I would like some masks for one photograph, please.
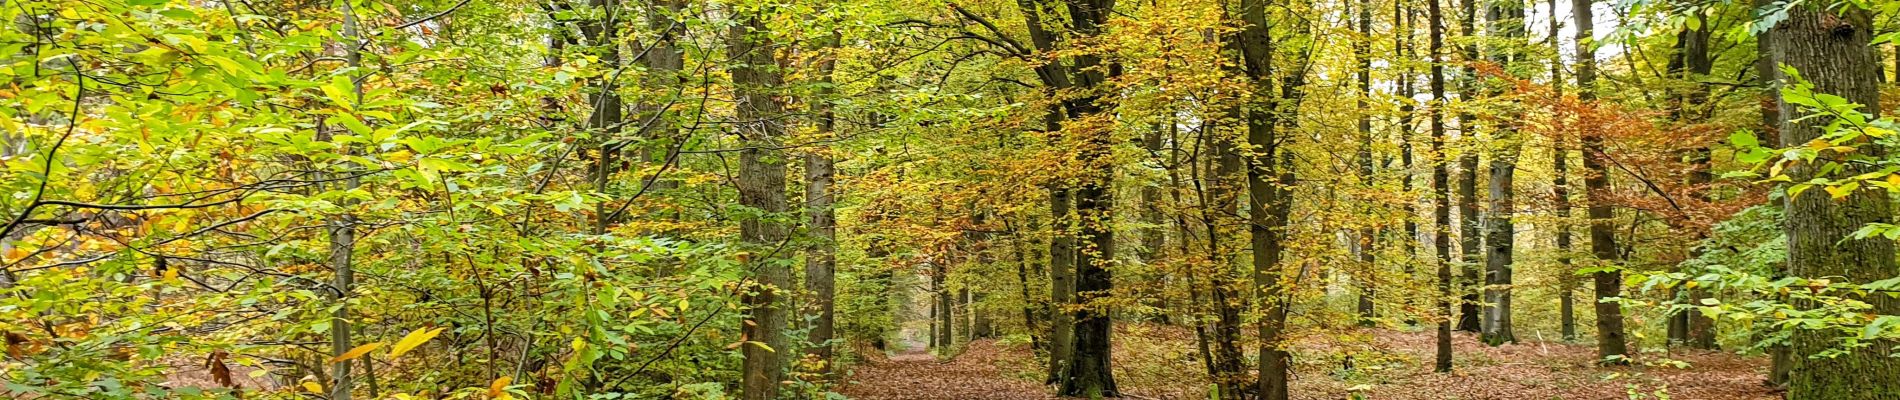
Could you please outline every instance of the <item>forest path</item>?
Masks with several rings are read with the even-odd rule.
[[[1014,378],[998,364],[996,355],[1001,351],[994,342],[985,340],[971,343],[963,353],[949,360],[939,360],[920,346],[907,346],[899,353],[886,360],[863,364],[855,368],[847,386],[840,392],[856,400],[1038,400],[1055,399],[1046,389],[1032,381]]]

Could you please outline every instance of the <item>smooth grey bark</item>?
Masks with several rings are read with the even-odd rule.
[[[357,221],[354,215],[346,213],[332,217],[327,225],[330,242],[328,260],[328,266],[332,269],[334,290],[332,301],[337,305],[332,314],[330,330],[332,357],[340,356],[355,347],[352,336],[353,330],[348,302],[353,293],[354,283],[353,252],[356,240],[355,225]],[[362,59],[360,50],[364,47],[358,19],[350,2],[342,2],[341,9],[344,15],[343,37],[350,42],[344,46],[346,64],[352,68],[360,66]],[[330,400],[351,400],[354,383],[349,362],[332,362]],[[354,165],[346,161],[341,174],[348,177],[341,180],[339,190],[354,190],[361,184],[356,175]],[[362,79],[353,79],[352,101],[360,105],[363,100]],[[340,144],[342,154],[350,154],[352,146]],[[324,140],[329,140],[327,128],[319,127]],[[349,200],[342,200],[346,206]]]
[[[1459,134],[1464,148],[1458,159],[1459,173],[1457,188],[1460,249],[1459,265],[1461,274],[1455,290],[1459,292],[1457,331],[1481,332],[1480,288],[1483,265],[1481,259],[1481,226],[1483,217],[1479,214],[1477,185],[1481,144],[1477,136],[1477,117],[1466,110],[1457,116]],[[1462,67],[1458,72],[1456,81],[1461,101],[1472,101],[1481,95],[1475,69]],[[1477,38],[1475,26],[1477,0],[1462,0],[1459,4],[1462,15],[1458,22],[1464,38],[1471,40]],[[1481,53],[1475,42],[1460,47],[1465,62],[1478,62]]]
[[[1489,211],[1486,215],[1487,229],[1485,266],[1485,299],[1483,311],[1482,340],[1493,345],[1516,342],[1512,324],[1513,253],[1515,240],[1515,228],[1512,218],[1515,213],[1514,194],[1514,175],[1520,148],[1517,130],[1518,114],[1508,112],[1498,122],[1492,138],[1493,145],[1488,184]],[[1491,53],[1491,61],[1507,69],[1522,56],[1515,48],[1527,44],[1526,37],[1524,5],[1520,0],[1492,0],[1488,6],[1486,19],[1490,24],[1489,31],[1507,43]]]
[[[826,374],[830,373],[833,349],[830,341],[835,337],[835,278],[837,245],[834,183],[835,177],[835,161],[832,157],[829,146],[820,146],[804,154],[805,180],[804,192],[807,212],[807,233],[813,245],[808,249],[805,268],[806,290],[811,294],[818,313],[808,333],[808,339],[813,345],[809,352],[823,362],[819,372]],[[815,67],[821,87],[812,103],[817,110],[816,128],[820,137],[828,139],[837,136],[833,103],[835,94],[832,77],[836,62],[835,54],[825,54]],[[840,38],[834,34],[826,37],[822,44],[822,51],[833,52]]]

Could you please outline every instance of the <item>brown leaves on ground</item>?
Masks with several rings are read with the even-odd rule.
[[[840,392],[853,399],[866,400],[969,400],[984,399],[1007,400],[1034,400],[1053,399],[1038,382],[1014,376],[1003,366],[1015,366],[1031,357],[1026,348],[1004,348],[989,340],[981,340],[969,344],[964,352],[949,360],[938,360],[928,353],[914,352],[893,356],[888,359],[858,366],[849,379],[851,383]]]
[[[1370,399],[1422,400],[1431,399],[1567,399],[1572,400],[1657,399],[1660,392],[1674,400],[1778,400],[1779,395],[1761,384],[1767,360],[1716,352],[1678,352],[1667,358],[1688,363],[1686,369],[1663,365],[1660,354],[1644,355],[1655,366],[1597,367],[1594,347],[1587,343],[1528,342],[1494,347],[1479,343],[1473,335],[1460,333],[1454,339],[1455,371],[1446,375],[1432,371],[1434,333],[1361,330],[1352,332],[1302,338],[1294,348],[1293,398],[1307,400],[1344,399],[1356,390]],[[1040,363],[1025,345],[1002,345],[988,339],[971,343],[963,354],[942,362],[927,354],[912,353],[858,366],[843,393],[854,399],[893,400],[1055,399],[1041,383]],[[1117,331],[1116,374],[1122,390],[1136,399],[1205,399],[1204,369],[1195,358],[1193,335],[1173,328],[1125,327]],[[1353,370],[1344,369],[1348,355],[1352,360]]]

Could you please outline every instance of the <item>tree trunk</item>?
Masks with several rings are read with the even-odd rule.
[[[1398,139],[1401,152],[1401,161],[1404,172],[1401,183],[1404,193],[1411,196],[1416,185],[1415,157],[1413,144],[1415,107],[1413,98],[1416,94],[1412,64],[1407,62],[1399,73],[1399,131]],[[1420,235],[1417,222],[1417,197],[1407,197],[1404,206],[1404,231],[1406,236],[1401,240],[1408,256],[1403,268],[1404,280],[1408,287],[1417,280],[1416,266]],[[1394,43],[1402,59],[1411,59],[1417,55],[1413,43],[1415,12],[1406,7],[1406,2],[1402,0],[1394,2],[1394,19],[1399,26]],[[1405,295],[1404,308],[1411,311],[1416,305],[1416,295]],[[1416,313],[1407,313],[1406,325],[1413,326],[1417,324]]]
[[[1892,221],[1894,215],[1887,191],[1872,187],[1856,190],[1837,200],[1824,191],[1808,191],[1783,197],[1787,220],[1784,230],[1788,239],[1788,271],[1793,277],[1841,279],[1843,285],[1857,285],[1900,275],[1894,259],[1895,242],[1881,238],[1851,239],[1850,235],[1867,224]],[[1830,11],[1806,4],[1790,7],[1787,18],[1772,29],[1772,59],[1799,72],[1813,87],[1814,93],[1835,95],[1860,106],[1860,111],[1875,117],[1879,111],[1879,70],[1870,43],[1875,32],[1869,11],[1851,5]],[[1800,330],[1795,331],[1790,344],[1788,397],[1792,399],[1900,399],[1900,368],[1890,358],[1892,342],[1879,342],[1829,358],[1810,357],[1839,345],[1836,330]],[[1797,183],[1822,175],[1822,163],[1844,167],[1826,176],[1851,176],[1878,170],[1876,165],[1846,161],[1847,154],[1823,150],[1814,162],[1797,163],[1786,172]],[[1782,147],[1801,146],[1824,135],[1828,124],[1836,121],[1825,118],[1786,119],[1779,123]],[[1900,314],[1900,302],[1886,296],[1857,296],[1873,305],[1875,313],[1886,315]],[[1785,101],[1780,104],[1781,116],[1800,116],[1816,112]],[[1855,140],[1861,154],[1880,158],[1881,149],[1864,138]],[[1798,301],[1794,307],[1811,308],[1817,305]]]
[[[1050,190],[1052,229],[1050,244],[1051,323],[1050,338],[1051,347],[1047,383],[1053,384],[1064,381],[1069,374],[1070,357],[1073,352],[1073,316],[1068,312],[1074,297],[1074,269],[1076,253],[1073,232],[1072,199],[1068,188],[1055,188]]]
[[[356,219],[352,214],[344,213],[330,218],[328,229],[330,242],[328,263],[333,272],[334,302],[335,306],[330,323],[332,357],[339,357],[355,347],[352,336],[353,327],[348,300],[352,295],[354,278],[353,255],[356,239],[355,225]],[[348,1],[341,4],[344,19],[343,37],[350,42],[346,46],[346,64],[353,69],[361,64],[362,37],[354,9]],[[332,362],[330,400],[350,400],[352,396],[353,382],[351,374],[351,363],[347,362]],[[345,162],[341,175],[348,176],[342,179],[340,189],[346,191],[356,189],[360,184],[352,163]],[[362,80],[354,79],[352,94],[354,104],[363,104]],[[342,153],[349,154],[352,146],[345,144],[339,144]],[[319,127],[320,131],[328,132],[325,127]],[[326,132],[324,140],[330,140]],[[342,200],[346,206],[350,200]]]
[[[1457,331],[1481,332],[1480,304],[1481,262],[1481,217],[1478,207],[1477,184],[1481,143],[1477,136],[1477,118],[1469,112],[1461,112],[1458,116],[1458,129],[1464,148],[1459,158],[1459,177],[1457,186],[1460,248],[1461,254],[1459,261],[1461,276],[1455,289],[1459,292]],[[1461,68],[1457,77],[1460,101],[1469,102],[1480,96],[1475,68]],[[1476,0],[1463,0],[1459,3],[1462,16],[1458,21],[1465,40],[1474,40],[1478,37],[1475,30]],[[1462,45],[1464,62],[1478,62],[1480,55],[1477,43]]]
[[[1369,101],[1372,94],[1371,83],[1370,42],[1372,37],[1371,24],[1372,17],[1370,1],[1360,0],[1357,18],[1357,28],[1362,37],[1354,42],[1355,66],[1359,92],[1357,103],[1359,145],[1356,156],[1358,160],[1358,177],[1367,195],[1377,190],[1374,180],[1374,168],[1372,146],[1372,126],[1370,105]],[[1356,249],[1362,270],[1361,291],[1357,306],[1361,326],[1373,326],[1376,321],[1375,301],[1378,272],[1374,252],[1375,229],[1368,222],[1358,230]],[[1377,204],[1369,195],[1364,200],[1369,211],[1378,209]]]
[[[818,369],[821,374],[830,374],[833,349],[830,342],[835,336],[835,279],[837,244],[836,237],[836,196],[833,192],[835,177],[835,163],[828,146],[820,146],[804,154],[807,233],[813,244],[808,250],[805,268],[806,290],[814,297],[813,303],[818,313],[807,336],[813,347],[808,351],[822,363]],[[821,86],[815,99],[810,102],[816,109],[816,127],[820,139],[831,139],[837,136],[833,104],[835,93],[832,83],[836,60],[835,50],[840,40],[836,33],[823,38],[820,51],[829,52],[816,65],[817,78]]]
[[[1519,147],[1517,133],[1519,114],[1507,113],[1499,121],[1492,139],[1495,146],[1490,164],[1490,178],[1488,182],[1489,205],[1486,267],[1483,338],[1486,343],[1494,345],[1516,341],[1512,324],[1513,253],[1516,229],[1511,219],[1515,213],[1514,194],[1514,175]],[[1514,0],[1493,0],[1488,7],[1486,19],[1491,23],[1490,31],[1508,42],[1492,53],[1492,62],[1507,68],[1519,58],[1518,46],[1525,45],[1525,14],[1522,2]]]
[[[1443,32],[1444,26],[1441,0],[1426,0],[1428,4],[1430,68],[1430,86],[1433,102],[1428,106],[1430,120],[1431,154],[1433,161],[1434,228],[1433,245],[1438,258],[1437,279],[1438,294],[1436,304],[1439,314],[1435,318],[1438,322],[1436,343],[1435,372],[1450,372],[1452,368],[1451,337],[1453,313],[1451,302],[1453,279],[1449,244],[1450,230],[1448,173],[1444,153],[1445,135],[1444,118],[1445,94]]]
[[[1589,233],[1591,251],[1599,263],[1618,263],[1613,233],[1612,211],[1607,201],[1609,187],[1608,172],[1605,165],[1602,138],[1590,132],[1584,132],[1579,136],[1582,146],[1587,206],[1586,214],[1590,221]],[[1620,304],[1603,300],[1620,297],[1621,271],[1610,268],[1593,274],[1594,284],[1598,355],[1606,361],[1621,363],[1628,353]],[[1595,100],[1595,53],[1593,44],[1593,26],[1592,1],[1574,1],[1572,11],[1577,39],[1578,61],[1576,76],[1580,100],[1588,102]]]
[[[1560,332],[1564,341],[1576,340],[1574,293],[1577,281],[1571,265],[1572,238],[1569,223],[1571,212],[1568,183],[1568,130],[1559,129],[1552,135],[1552,168],[1554,205],[1557,221],[1554,225],[1556,232],[1555,238],[1558,261]],[[1551,0],[1548,4],[1549,10],[1548,39],[1554,52],[1558,47],[1559,25],[1557,21],[1557,0]],[[1551,60],[1551,83],[1558,96],[1562,97],[1562,62],[1560,57]]]
[[[728,69],[735,87],[735,107],[739,133],[746,145],[740,154],[738,180],[741,205],[754,208],[769,216],[784,213],[788,207],[785,195],[787,161],[779,143],[785,132],[782,103],[775,96],[782,82],[769,33],[760,15],[736,15],[727,39],[733,65]],[[789,348],[784,332],[788,319],[788,310],[781,300],[781,291],[791,287],[790,267],[773,259],[781,256],[770,253],[788,239],[790,233],[784,224],[768,217],[741,221],[741,238],[753,251],[761,253],[751,264],[758,287],[748,290],[741,300],[747,307],[743,336],[749,341],[759,343],[743,345],[741,394],[745,400],[768,400],[777,398],[780,382],[784,380],[782,351]]]
[[[1249,216],[1255,301],[1263,315],[1257,326],[1259,341],[1257,394],[1261,400],[1284,400],[1288,398],[1288,355],[1280,346],[1287,312],[1283,294],[1280,235],[1284,233],[1285,222],[1279,211],[1290,205],[1279,185],[1287,171],[1280,171],[1275,159],[1281,144],[1277,132],[1281,98],[1246,108],[1247,138],[1252,148],[1246,156],[1248,184]],[[1273,53],[1275,49],[1267,16],[1268,2],[1261,0],[1244,0],[1240,2],[1243,27],[1236,38],[1245,72],[1257,97],[1270,99],[1274,93]]]
[[[1113,128],[1096,116],[1103,113],[1098,93],[1119,70],[1119,66],[1103,62],[1103,57],[1090,51],[1070,56],[1072,81],[1081,94],[1066,103],[1070,123],[1085,125],[1064,130],[1071,134],[1077,134],[1076,165],[1082,169],[1074,200],[1080,238],[1075,264],[1075,302],[1082,305],[1074,310],[1073,348],[1070,360],[1070,374],[1060,385],[1059,394],[1067,396],[1096,397],[1114,397],[1119,395],[1110,365],[1112,312],[1095,298],[1110,296],[1113,284],[1110,266],[1114,261],[1116,249],[1112,226],[1114,200],[1112,186],[1115,167],[1112,158]],[[1089,40],[1100,35],[1113,6],[1113,0],[1066,0],[1071,30],[1078,39]]]

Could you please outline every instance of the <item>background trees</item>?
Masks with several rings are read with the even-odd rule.
[[[1133,329],[1178,332],[1200,368],[1177,379],[1221,399],[1296,397],[1295,379],[1345,379],[1424,363],[1389,348],[1335,352],[1310,341],[1436,326],[1433,368],[1443,373],[1475,361],[1452,352],[1462,330],[1477,330],[1490,345],[1575,338],[1577,319],[1597,337],[1599,363],[1669,365],[1675,346],[1755,354],[1778,348],[1791,394],[1823,398],[1895,380],[1883,349],[1895,338],[1893,239],[1888,193],[1900,188],[1890,150],[1895,124],[1880,117],[1890,4],[1768,5],[1669,2],[1285,1],[629,1],[211,2],[34,0],[6,6],[0,38],[0,141],[8,193],[0,208],[0,318],[7,394],[16,397],[412,396],[809,398],[838,389],[840,372],[886,353],[954,355],[975,339],[1028,344],[1057,394],[1106,397],[1125,392],[1118,337]],[[1576,312],[1570,292],[1586,274],[1595,288],[1588,311]],[[1588,232],[1590,252],[1571,250],[1571,231]]]

